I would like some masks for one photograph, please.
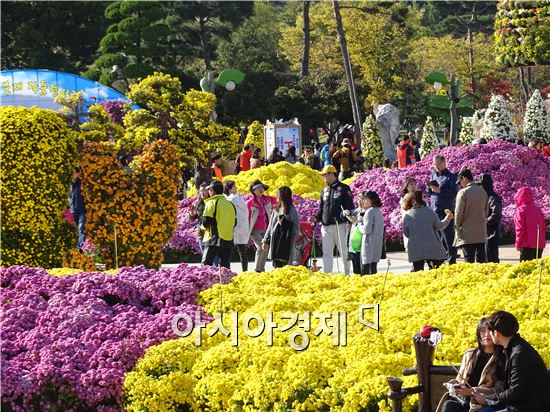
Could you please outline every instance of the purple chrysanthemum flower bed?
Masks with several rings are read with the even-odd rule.
[[[356,178],[351,184],[352,192],[356,195],[365,190],[374,190],[379,194],[383,203],[382,211],[384,215],[388,241],[400,241],[402,237],[401,214],[399,203],[405,178],[409,176],[416,178],[420,190],[427,191],[426,184],[430,179],[433,155],[443,154],[446,159],[448,169],[456,174],[462,166],[467,166],[472,172],[474,178],[482,173],[490,173],[493,179],[495,192],[502,196],[503,206],[503,225],[506,232],[514,229],[513,217],[516,209],[514,196],[518,189],[525,186],[532,188],[536,204],[542,208],[546,223],[550,225],[550,158],[542,156],[534,149],[498,140],[494,140],[488,144],[471,146],[459,148],[452,147],[439,150],[409,168],[385,170],[380,168],[369,171]]]
[[[86,273],[63,277],[51,277],[44,269],[16,266],[0,269],[2,293],[1,348],[2,376],[2,405],[17,411],[40,410],[87,410],[108,411],[121,410],[121,390],[124,376],[149,347],[177,337],[172,331],[171,322],[175,314],[183,312],[191,314],[204,311],[195,301],[198,293],[221,281],[226,284],[234,274],[230,270],[181,264],[176,268],[156,271],[142,267],[122,268],[116,276],[100,272]]]

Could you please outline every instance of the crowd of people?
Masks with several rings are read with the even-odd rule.
[[[469,169],[463,168],[455,174],[448,170],[444,155],[436,155],[433,159],[431,179],[427,183],[428,191],[422,193],[413,177],[405,177],[400,203],[402,211],[403,242],[414,271],[438,267],[445,262],[456,264],[458,248],[462,249],[464,260],[470,263],[499,262],[499,243],[502,233],[502,198],[495,192],[490,174],[482,174],[475,179]],[[266,195],[267,186],[257,179],[249,186],[250,198],[247,202],[237,193],[235,182],[230,180],[214,180],[209,184],[202,184],[191,218],[196,220],[204,264],[211,264],[218,258],[222,266],[228,267],[232,248],[236,246],[244,271],[248,268],[245,247],[251,240],[256,250],[254,271],[264,272],[266,260],[271,259],[274,266],[296,265],[303,260],[294,244],[300,230],[300,222],[292,201],[292,190],[286,186],[278,188],[276,198]],[[323,272],[333,273],[334,250],[337,254],[337,272],[350,273],[350,262],[354,273],[364,275],[377,273],[377,263],[385,257],[385,230],[381,199],[375,191],[367,190],[354,199],[350,187],[340,180],[347,177],[343,154],[351,152],[344,141],[344,150],[335,152],[336,158],[340,160],[340,171],[332,164],[326,164],[320,172],[326,184],[320,195],[320,207],[315,216],[308,217],[310,224],[321,224]],[[520,261],[539,258],[545,246],[545,223],[542,211],[535,203],[529,186],[518,189],[515,199],[517,208],[515,214],[516,247],[520,254]]]

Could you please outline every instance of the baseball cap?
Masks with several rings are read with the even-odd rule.
[[[332,165],[326,165],[320,173],[321,174],[323,175],[329,173],[335,173],[336,175],[337,171],[336,168]]]

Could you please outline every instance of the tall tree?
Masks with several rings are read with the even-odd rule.
[[[336,30],[337,32],[345,67],[348,86],[354,121],[354,129],[357,146],[360,146],[361,142],[361,119],[354,81],[352,68],[344,30],[341,17],[339,1],[333,0],[334,15],[336,23]]]
[[[64,71],[74,73],[86,70],[87,66],[94,62],[96,55],[96,50],[108,24],[103,14],[108,2],[81,1],[54,2],[32,1],[0,1],[2,24],[1,42],[2,48],[2,69],[15,69],[38,68]]]
[[[162,70],[163,66],[162,62],[167,53],[167,45],[168,27],[162,22],[167,13],[160,2],[120,1],[109,5],[105,11],[105,17],[117,21],[108,27],[107,32],[101,41],[99,50],[101,54],[95,63],[96,69],[85,74],[91,78],[98,78],[101,83],[112,85],[124,90],[128,89],[130,83],[151,74],[156,70]],[[121,76],[124,83],[116,82]]]
[[[310,2],[309,0],[303,0],[303,24],[304,40],[303,53],[301,63],[301,76],[304,77],[309,74],[309,64],[310,42],[310,20],[309,16]]]
[[[254,14],[236,28],[227,39],[220,41],[218,48],[218,58],[214,65],[219,69],[235,68],[248,74],[252,72],[263,72],[280,73],[288,70],[288,65],[279,55],[279,43],[281,39],[281,29],[282,23],[279,17],[278,9],[269,2],[254,2]]]
[[[204,68],[207,72],[212,70],[216,51],[216,44],[223,38],[228,36],[233,29],[252,14],[254,2],[220,1],[187,1],[185,2],[172,2],[168,4],[170,9],[170,26],[172,31],[180,32],[180,38],[184,39],[195,56],[200,56],[204,63]]]

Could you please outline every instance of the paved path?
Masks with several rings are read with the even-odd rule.
[[[394,273],[406,273],[412,271],[412,263],[408,262],[407,254],[404,250],[399,252],[389,252],[387,255],[391,262],[391,266],[390,271]],[[516,251],[514,245],[504,245],[499,248],[500,259],[502,263],[519,263],[519,252]],[[240,262],[231,262],[231,270],[237,273],[241,273],[241,266]],[[387,260],[384,260],[378,263],[378,272],[385,272],[387,268]],[[543,256],[545,257],[550,256],[550,241],[547,241]],[[267,261],[266,270],[269,271],[273,269],[271,263]],[[178,264],[164,264],[163,268],[175,267]],[[335,271],[338,266],[337,266],[336,258],[333,263],[333,268]],[[253,264],[252,260],[249,264],[249,269],[253,270]],[[322,265],[322,259],[318,258],[318,265]],[[464,261],[459,257],[458,262]],[[338,263],[342,266],[342,260]],[[463,255],[459,249],[459,254]],[[200,264],[194,263],[192,265],[198,265]]]

